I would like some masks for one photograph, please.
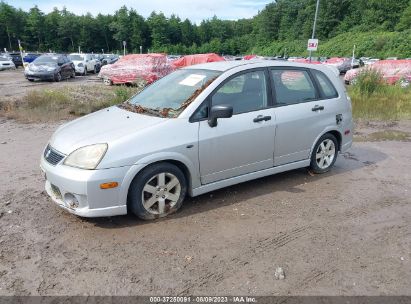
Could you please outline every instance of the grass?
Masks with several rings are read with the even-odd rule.
[[[122,86],[120,87],[81,86],[73,87],[64,87],[56,90],[52,89],[47,89],[31,91],[20,99],[6,102],[0,104],[0,115],[23,122],[45,122],[71,119],[91,113],[104,108],[124,102],[137,92],[138,88]]]
[[[374,72],[366,72],[359,76],[356,83],[348,88],[348,93],[352,100],[353,108],[353,115],[355,119],[364,120],[381,120],[385,121],[396,120],[411,119],[411,87],[403,88],[399,85],[390,85],[386,84],[382,81],[381,76]]]

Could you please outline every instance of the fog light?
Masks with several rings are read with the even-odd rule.
[[[78,207],[79,205],[79,204],[76,198],[73,194],[69,193],[66,193],[64,196],[64,200],[66,204],[68,207],[73,209]]]

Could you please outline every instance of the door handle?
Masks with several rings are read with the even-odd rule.
[[[324,110],[324,106],[315,105],[315,106],[316,107],[312,108],[312,111],[316,112],[319,111]]]
[[[271,120],[271,116],[266,116],[261,115],[257,116],[256,118],[254,118],[253,122],[256,123],[264,121],[268,121]]]

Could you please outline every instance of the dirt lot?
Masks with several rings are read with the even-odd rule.
[[[82,219],[69,214],[58,207],[45,195],[38,162],[43,149],[57,124],[21,124],[0,117],[0,295],[240,295],[411,295],[411,144],[409,136],[401,136],[401,141],[389,140],[393,130],[406,134],[411,134],[411,122],[384,124],[360,124],[357,129],[357,140],[349,154],[340,155],[334,170],[324,175],[312,176],[304,169],[281,174],[238,185],[188,200],[180,212],[166,219],[154,222],[143,222],[132,216],[95,219]],[[276,280],[274,274],[277,267],[285,268],[285,280]],[[7,84],[0,77],[1,91]],[[22,85],[33,85],[22,80]],[[50,83],[35,85],[61,85]],[[24,87],[13,92],[23,92]]]
[[[74,79],[64,80],[58,83],[54,82],[43,81],[29,82],[25,77],[23,68],[19,68],[15,70],[0,71],[0,101],[11,98],[16,98],[20,97],[28,92],[28,91],[43,88],[57,88],[65,86],[78,85],[78,84],[87,85],[93,85],[97,83],[103,85],[96,75],[90,74],[86,76],[78,76]]]

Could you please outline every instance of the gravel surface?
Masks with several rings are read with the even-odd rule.
[[[39,167],[40,154],[57,125],[21,124],[0,117],[0,295],[239,295],[410,295],[411,269],[411,141],[356,142],[349,153],[339,156],[334,169],[327,174],[311,176],[305,168],[241,184],[187,200],[181,211],[167,219],[151,222],[143,222],[131,215],[96,219],[83,219],[69,214],[55,205],[46,195],[43,189],[44,183]],[[411,122],[391,125],[367,124],[356,129],[360,134],[388,128],[411,132]],[[286,277],[277,280],[275,274],[280,266]]]

